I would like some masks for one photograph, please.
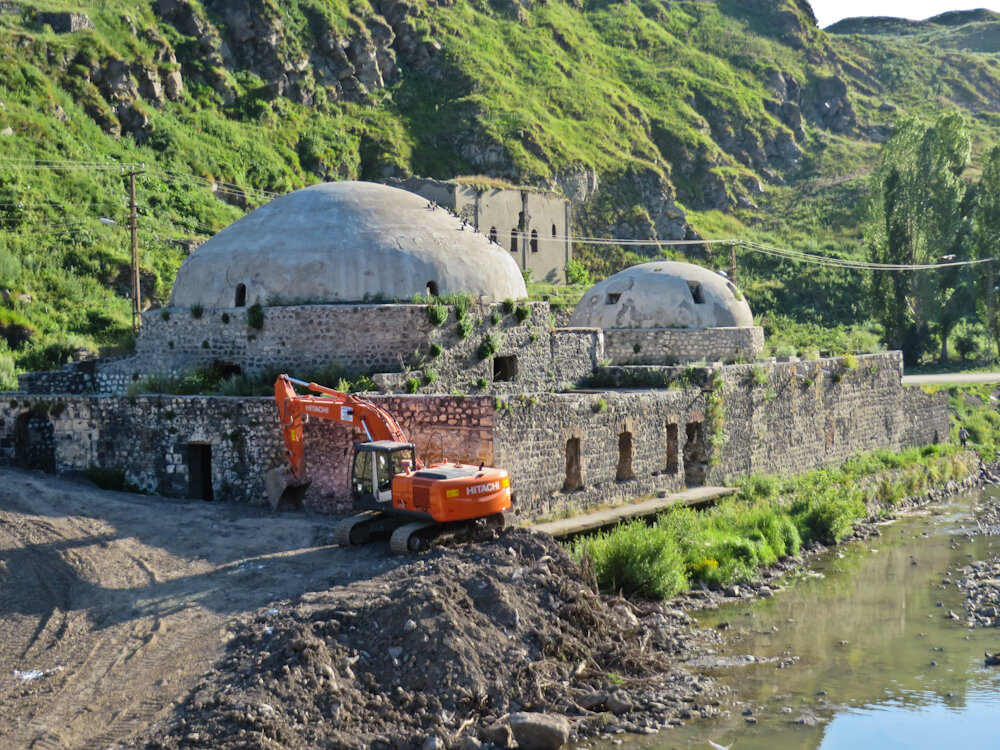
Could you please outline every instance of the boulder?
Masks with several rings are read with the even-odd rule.
[[[509,717],[508,722],[519,747],[523,750],[558,750],[568,741],[570,732],[570,724],[564,717],[537,713],[515,713]]]

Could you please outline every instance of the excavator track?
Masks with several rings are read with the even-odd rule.
[[[397,528],[393,533],[390,540],[390,547],[392,552],[400,555],[419,552],[429,546],[432,540],[422,537],[420,532],[429,529],[442,528],[433,521],[418,521],[405,524]]]
[[[506,517],[502,512],[480,519],[442,524],[431,521],[415,521],[400,526],[393,532],[390,542],[391,551],[396,554],[412,554],[420,552],[442,543],[477,541],[485,541],[492,538],[506,526]]]
[[[334,529],[334,543],[340,546],[352,546],[366,543],[370,537],[371,533],[368,527],[382,515],[373,511],[367,511],[341,520]]]

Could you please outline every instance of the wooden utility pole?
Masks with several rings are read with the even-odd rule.
[[[141,310],[140,287],[138,253],[137,222],[136,181],[136,176],[143,173],[139,171],[132,171],[128,173],[129,179],[129,198],[130,220],[129,224],[131,241],[131,282],[132,304],[132,325],[134,333],[138,333],[141,323]]]

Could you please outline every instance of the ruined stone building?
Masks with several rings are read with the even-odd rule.
[[[58,371],[23,375],[19,391],[0,399],[0,460],[46,471],[75,472],[94,466],[120,472],[130,484],[154,493],[263,502],[263,473],[284,461],[274,399],[127,393],[151,375],[181,375],[204,367],[230,375],[273,377],[278,371],[301,377],[334,364],[351,373],[369,373],[377,391],[370,396],[395,414],[424,460],[455,459],[509,469],[519,512],[528,518],[758,473],[793,473],[842,461],[861,451],[933,443],[948,434],[947,396],[902,387],[900,353],[798,361],[757,360],[765,342],[745,300],[732,282],[707,269],[683,263],[655,262],[629,268],[597,284],[582,297],[566,327],[553,327],[548,302],[527,302],[523,279],[511,254],[422,197],[390,186],[345,182],[313,186],[271,201],[221,232],[186,259],[177,275],[170,306],[146,312],[133,356],[71,364]],[[339,424],[313,421],[306,428],[307,461],[313,481],[305,500],[311,509],[336,512],[347,510],[350,445],[364,438]],[[460,293],[453,304],[428,304],[425,296]]]
[[[452,211],[475,229],[508,251],[521,269],[531,271],[533,279],[564,283],[566,265],[572,256],[570,204],[565,198],[555,193],[532,188],[508,189],[411,177],[404,180],[393,180],[388,183],[415,193]]]

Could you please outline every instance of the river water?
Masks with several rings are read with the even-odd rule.
[[[957,581],[962,577],[957,569],[1000,551],[1000,537],[965,536],[975,495],[965,495],[882,527],[881,537],[831,550],[782,582],[784,589],[769,599],[740,603],[695,615],[703,628],[728,623],[722,653],[727,656],[748,654],[782,660],[798,657],[792,666],[778,668],[779,661],[761,662],[714,672],[717,679],[733,688],[740,703],[724,718],[694,721],[650,737],[626,738],[618,747],[663,750],[670,748],[710,748],[709,740],[741,750],[864,750],[868,748],[1000,748],[1000,668],[984,668],[983,651],[1000,651],[1000,629],[968,629]],[[749,706],[756,724],[749,724],[742,711]],[[949,609],[961,616],[958,622],[948,617]]]

